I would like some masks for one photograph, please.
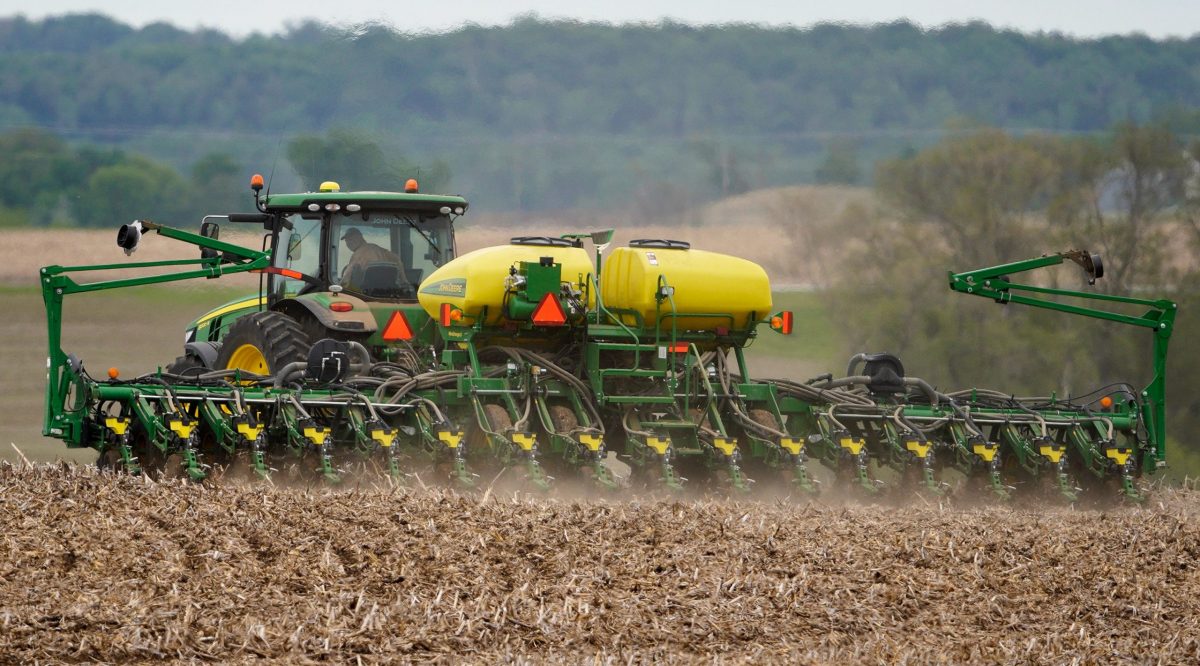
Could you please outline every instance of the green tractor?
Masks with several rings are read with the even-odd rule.
[[[417,287],[424,277],[455,257],[454,220],[465,212],[469,204],[460,196],[420,194],[415,180],[410,180],[404,193],[368,192],[341,192],[337,182],[324,182],[316,193],[260,195],[255,180],[258,214],[226,216],[231,223],[262,224],[271,264],[261,270],[260,293],[220,306],[196,319],[187,329],[185,353],[166,369],[180,375],[220,369],[235,369],[262,376],[307,359],[312,344],[325,338],[359,343],[377,360],[399,361],[402,355],[430,348],[437,337],[436,327],[417,301]],[[200,235],[216,239],[220,233],[216,222],[205,222]]]

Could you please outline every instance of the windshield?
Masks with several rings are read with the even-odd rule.
[[[428,274],[452,258],[451,226],[448,217],[389,212],[333,218],[329,238],[330,281],[342,285],[347,291],[374,298],[415,298],[416,287]]]
[[[415,298],[416,286],[434,270],[453,258],[452,226],[448,217],[438,215],[428,216],[415,213],[370,212],[350,216],[314,217],[288,216],[291,228],[280,228],[273,263],[275,267],[299,272],[320,283],[340,285],[348,291],[367,298],[396,299]],[[275,299],[298,295],[306,288],[319,288],[312,283],[282,274],[271,275],[270,292]],[[324,223],[329,233],[321,234]]]

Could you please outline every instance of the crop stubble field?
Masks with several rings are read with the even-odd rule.
[[[1165,490],[1151,506],[1105,512],[998,508],[950,509],[920,502],[901,507],[719,501],[533,499],[426,489],[339,489],[157,483],[66,466],[19,467],[0,465],[0,600],[0,658],[6,661],[116,661],[164,658],[216,660],[276,658],[293,662],[391,658],[625,662],[630,660],[887,663],[971,662],[1194,663],[1200,658],[1199,534],[1194,493]]]

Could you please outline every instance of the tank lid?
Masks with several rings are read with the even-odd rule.
[[[672,249],[685,250],[690,249],[690,242],[666,239],[636,239],[629,242],[629,246],[635,248],[658,249]]]
[[[509,243],[513,245],[532,246],[563,247],[582,247],[582,241],[578,239],[568,239],[546,236],[523,236],[519,237],[512,237]]]

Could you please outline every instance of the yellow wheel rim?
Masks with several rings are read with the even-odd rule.
[[[254,344],[244,344],[236,349],[231,356],[227,365],[227,369],[236,369],[261,375],[270,375],[267,362],[261,351]]]

